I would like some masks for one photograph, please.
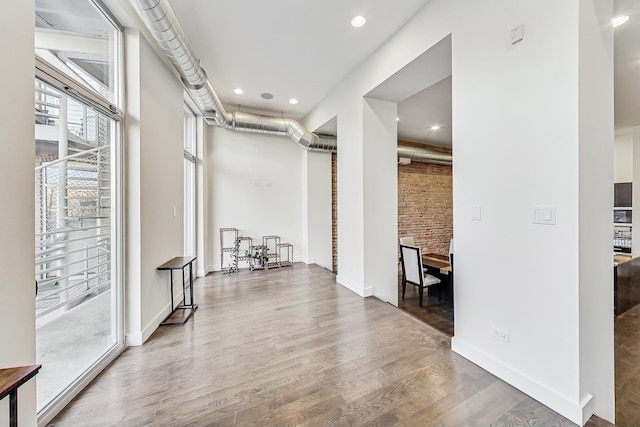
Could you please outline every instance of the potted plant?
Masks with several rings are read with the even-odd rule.
[[[227,268],[223,270],[223,274],[229,274],[238,272],[238,257],[240,245],[243,238],[242,234],[239,237],[235,239],[234,244],[233,250],[231,253],[231,262]]]
[[[253,268],[264,268],[268,260],[268,255],[265,247],[261,245],[253,246],[245,252],[245,256],[251,258],[253,264]]]

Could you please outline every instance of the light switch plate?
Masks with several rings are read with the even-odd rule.
[[[556,224],[556,206],[533,206],[533,215],[532,222],[533,224],[554,225]]]
[[[473,220],[477,220],[477,221],[481,220],[481,205],[472,205],[472,209],[471,218]]]
[[[511,44],[515,45],[516,44],[523,40],[523,27],[524,26],[520,25],[519,26],[511,30]]]

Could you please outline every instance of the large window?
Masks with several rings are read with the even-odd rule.
[[[110,17],[92,0],[36,0],[35,158],[36,242],[35,260],[37,362],[44,365],[36,380],[39,423],[47,423],[65,402],[69,400],[123,349],[121,202],[121,116],[115,106],[120,106],[119,74],[120,32]]]
[[[185,105],[184,110],[184,191],[184,253],[188,255],[196,255],[196,190],[195,186],[196,162],[196,119],[194,114],[189,107]]]
[[[120,77],[119,62],[121,30],[118,25],[108,12],[92,0],[36,0],[35,29],[35,52],[38,57],[100,96],[115,106],[121,106]]]

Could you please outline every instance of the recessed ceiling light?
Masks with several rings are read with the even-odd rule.
[[[398,117],[396,117],[396,121],[399,121],[401,119]]]
[[[238,95],[241,95],[245,92],[240,88],[236,88],[235,90],[234,88],[234,93]]]
[[[431,130],[439,130],[440,128],[440,126],[436,125],[435,125],[431,127]]]
[[[351,23],[352,26],[358,28],[363,26],[366,22],[366,18],[363,16],[356,16],[352,18]]]
[[[294,98],[290,99],[289,102],[290,104],[294,104],[294,105],[298,103],[298,100]]]
[[[619,26],[625,23],[629,20],[629,16],[625,15],[620,16],[616,17],[612,20],[612,25],[614,28]]]
[[[274,95],[270,93],[265,92],[260,95],[262,98],[268,100],[273,99]]]

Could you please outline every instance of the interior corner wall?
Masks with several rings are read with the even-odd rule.
[[[371,288],[374,296],[397,307],[398,301],[397,246],[397,226],[390,227],[379,225],[397,224],[398,213],[397,154],[397,103],[374,99],[363,98],[363,154],[364,194],[363,203],[365,215],[364,220],[364,276],[365,289]]]
[[[345,102],[340,104],[340,114],[338,118],[337,143],[338,148],[337,163],[337,244],[338,270],[336,281],[343,286],[361,296],[370,296],[374,293],[372,287],[366,285],[364,275],[364,224],[363,220],[364,212],[364,156],[362,120],[363,108],[362,94],[358,96],[345,97],[340,100]],[[315,125],[308,128],[316,128],[336,115],[336,110],[329,110],[334,114],[320,115],[323,119]]]
[[[331,165],[332,157],[330,153],[300,150],[301,156],[304,187],[302,196],[303,226],[303,240],[307,249],[306,255],[302,260],[308,264],[315,264],[331,271],[332,267],[332,198],[331,189],[332,185]]]
[[[634,140],[632,131],[619,134],[615,134],[614,145],[614,164],[613,168],[614,178],[614,183],[633,182],[634,158],[633,152]]]
[[[34,103],[34,2],[15,2],[0,13],[0,24],[7,36],[0,39],[0,48],[6,55],[0,82],[0,88],[5,100],[0,106],[0,128],[2,132],[2,141],[0,145],[0,169],[2,176],[0,183],[0,203],[4,206],[0,211],[0,266],[3,276],[0,282],[0,293],[3,303],[0,313],[0,340],[2,347],[0,354],[0,368],[34,364],[36,360],[35,340],[34,235],[35,226],[34,219]],[[19,417],[21,426],[36,426],[36,381],[32,380],[19,388]],[[8,408],[9,398],[0,401],[0,424],[9,418]]]
[[[219,228],[237,228],[240,235],[253,238],[254,244],[261,244],[263,235],[279,235],[282,243],[291,243],[293,247],[293,262],[301,262],[305,251],[302,234],[303,202],[303,186],[301,149],[288,138],[273,135],[239,132],[213,126],[208,128],[207,153],[206,165],[209,171],[208,195],[211,201],[210,220],[212,256],[209,262],[213,270],[217,271],[221,270]],[[248,267],[247,262],[241,262],[239,268]]]
[[[127,71],[127,86],[126,90],[127,108],[126,126],[127,220],[127,263],[126,336],[128,345],[139,345],[146,341],[170,310],[170,289],[169,276],[166,271],[158,272],[155,268],[175,256],[183,255],[183,90],[179,81],[164,64],[144,38],[136,31],[127,30],[125,34]],[[174,299],[180,299],[182,284],[179,274],[174,276]]]
[[[579,105],[579,1],[532,0],[479,2],[472,0],[431,0],[420,12],[336,87],[304,121],[308,128],[315,128],[338,115],[338,197],[339,223],[349,227],[339,227],[340,271],[356,287],[364,287],[363,240],[362,227],[369,212],[359,207],[363,188],[361,110],[355,106],[373,88],[448,35],[452,36],[454,233],[456,241],[455,332],[452,349],[575,422],[581,424],[585,405],[580,373],[580,276],[579,272],[580,198]],[[556,225],[532,224],[534,206],[555,206]],[[524,25],[524,40],[514,45],[510,43],[511,29]],[[597,399],[612,400],[609,391],[595,387],[590,391]],[[509,343],[495,338],[494,327],[510,335]],[[611,209],[608,199],[593,202]],[[594,84],[607,83],[594,74]],[[598,311],[609,302],[608,298],[599,302]],[[593,349],[606,356],[610,349]],[[396,227],[385,223],[379,227]]]
[[[613,68],[614,56],[613,29],[610,24],[613,14],[613,0],[579,1],[579,237],[579,345],[580,383],[579,398],[583,405],[582,424],[586,423],[594,412],[613,423],[615,414],[614,353],[614,328],[613,271],[611,247],[613,232],[610,209],[613,205],[613,174],[614,142],[614,72]]]

